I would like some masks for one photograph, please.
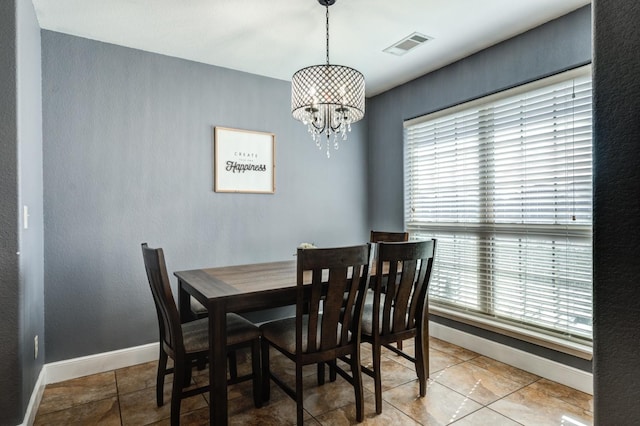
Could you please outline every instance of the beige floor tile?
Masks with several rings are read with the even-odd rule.
[[[355,403],[355,392],[353,386],[341,377],[339,375],[334,383],[327,381],[323,386],[317,386],[316,376],[307,376],[304,380],[305,384],[303,394],[304,408],[311,413],[314,417],[323,413]],[[369,392],[364,388],[365,399]]]
[[[540,379],[540,377],[536,375],[484,356],[480,356],[470,360],[469,363],[479,366],[491,372],[491,373],[503,376],[511,380],[516,382],[522,386],[528,385]]]
[[[416,421],[424,425],[434,426],[439,425],[446,425],[472,412],[482,408],[480,404],[436,382],[430,381],[427,388],[427,393],[425,397],[420,397],[418,383],[417,381],[395,388],[383,393],[383,399]]]
[[[503,376],[495,374],[490,371],[469,362],[465,362],[443,370],[430,378],[484,405],[491,403],[521,388],[520,384]]]
[[[38,426],[52,425],[50,426],[67,425],[79,425],[88,426],[93,425],[116,426],[120,426],[120,411],[117,397],[114,396],[103,400],[89,402],[58,411],[55,411],[44,414],[38,414],[33,425]]]
[[[409,368],[397,362],[385,357],[381,357],[381,372],[382,390],[384,391],[397,386],[417,380],[417,376],[415,371],[413,368]],[[365,389],[367,389],[372,392],[376,391],[373,378],[363,374],[363,381]],[[364,365],[372,370],[373,366],[371,362]]]
[[[185,414],[181,414],[180,421],[180,426],[209,426],[209,411],[208,406]],[[162,420],[151,424],[151,425],[156,426],[170,426],[170,418],[166,418]]]
[[[488,408],[483,408],[472,413],[453,423],[456,426],[519,426],[520,424]]]
[[[593,419],[592,413],[560,399],[550,395],[546,390],[535,384],[526,387],[490,405],[490,408],[520,423],[527,425],[545,426],[570,425],[593,425]]]
[[[378,416],[375,412],[375,401],[371,397],[369,403],[365,403],[365,417],[362,423],[357,422],[355,416],[355,404],[351,404],[328,412],[318,416],[316,418],[320,424],[330,426],[362,425],[383,426],[397,425],[410,426],[419,424],[399,410],[387,403],[383,401],[382,413]]]
[[[577,406],[582,409],[593,413],[593,396],[591,395],[552,381],[543,378],[531,385],[533,389],[539,389],[549,394],[566,402]]]
[[[157,365],[157,361],[145,363],[115,370],[116,380],[118,388],[118,392],[122,394],[132,392],[138,390],[156,386]],[[169,376],[165,376],[165,383],[171,383],[172,377],[171,375]]]
[[[156,406],[156,394],[155,387],[147,388],[125,394],[119,395],[121,415],[123,425],[142,425],[152,423],[170,417],[171,384],[165,384],[163,396],[164,396],[164,404],[161,408]],[[181,403],[181,415],[208,406],[202,394],[195,396],[183,399]]]
[[[253,380],[249,380],[243,382],[228,386],[227,391],[227,398],[229,401],[233,400],[237,398],[245,398],[253,402]],[[198,387],[203,387],[208,385],[209,381],[208,375],[200,375],[192,377]],[[207,402],[209,404],[209,391],[202,394]]]
[[[447,347],[450,353],[445,352],[430,347],[429,356],[429,369],[430,375],[445,368],[464,362],[464,360],[453,355],[451,353],[460,353],[469,358],[473,353],[475,357],[477,354],[467,351],[467,352],[458,350],[448,346]],[[406,367],[415,371],[415,367],[413,362],[383,347],[381,356],[392,360],[401,364]],[[367,344],[363,344],[361,351],[361,359],[363,363],[371,363],[371,345]],[[415,356],[415,349],[414,340],[410,339],[403,342],[403,352],[413,357]]]
[[[296,404],[294,400],[290,398],[285,398],[274,402],[272,401],[268,404],[260,408],[256,408],[252,407],[240,413],[229,416],[229,424],[241,426],[251,425],[262,426],[287,426],[296,424]],[[304,410],[304,419],[305,423],[312,424],[315,422],[309,412]]]
[[[430,349],[429,355],[430,375],[449,367],[459,364],[463,362],[463,360],[455,356],[445,352],[440,351],[436,349]]]
[[[274,349],[271,349],[270,354],[270,370],[275,374],[284,379],[288,376],[288,377],[295,380],[295,363]],[[316,375],[317,370],[315,365],[308,365],[303,367],[303,376]]]
[[[431,337],[429,343],[429,347],[446,353],[464,361],[467,361],[480,355],[474,352],[450,343],[436,338]]]
[[[47,385],[45,388],[38,413],[43,414],[68,408],[73,406],[117,396],[117,389],[114,371],[102,373]]]
[[[243,407],[236,406],[234,410],[230,406],[229,421],[229,425],[246,426],[284,426],[296,424],[296,404],[294,400],[283,394],[284,398],[273,399],[260,408],[256,408],[251,405],[247,405]],[[305,424],[318,424],[305,409],[304,414]]]

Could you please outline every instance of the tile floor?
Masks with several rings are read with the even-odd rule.
[[[557,425],[576,426],[593,424],[593,397],[432,337],[430,341],[430,378],[426,397],[418,398],[418,384],[411,364],[389,351],[385,352],[383,360],[383,413],[376,416],[373,394],[373,380],[363,375],[365,390],[365,425],[517,425]],[[35,425],[169,425],[170,375],[165,382],[165,405],[159,409],[155,403],[155,361],[49,385],[45,390],[35,421]],[[355,425],[355,407],[352,387],[339,376],[336,381],[317,386],[313,365],[305,373],[305,425]],[[272,383],[271,401],[258,410],[253,406],[250,381],[229,387],[229,418],[232,425],[295,425],[295,403]],[[181,425],[208,425],[208,394],[183,399],[181,410]],[[293,364],[272,352],[272,370],[293,379]],[[200,385],[207,382],[207,370],[194,372],[194,383]],[[363,345],[363,363],[370,365],[371,355],[368,345]],[[248,369],[247,354],[240,354],[240,369]],[[412,349],[405,340],[405,349]]]

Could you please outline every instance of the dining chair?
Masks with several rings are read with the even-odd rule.
[[[376,270],[381,274],[383,270],[388,278],[386,282],[386,292],[382,292],[382,280],[376,280],[372,301],[366,301],[363,311],[361,334],[361,341],[372,344],[373,366],[372,370],[362,365],[362,371],[374,379],[375,391],[376,413],[380,414],[382,409],[381,362],[381,352],[384,347],[414,363],[420,387],[420,396],[425,396],[429,365],[428,358],[428,288],[432,270],[436,244],[436,240],[427,240],[414,242],[382,242],[378,244],[377,250]],[[415,338],[415,355],[411,356],[399,348],[390,344],[411,338]]]
[[[389,242],[404,242],[408,241],[409,237],[409,232],[399,232],[379,231],[371,230],[370,235],[370,243]],[[370,287],[375,287],[375,280],[378,276],[372,276],[370,283]],[[403,348],[402,344],[402,340],[396,342],[398,349],[402,350]],[[387,284],[383,282],[382,284],[383,292]],[[374,258],[377,246],[373,246],[372,250],[374,250]]]
[[[164,376],[173,372],[173,381],[171,397],[171,426],[179,424],[181,399],[209,391],[209,385],[187,390],[183,389],[189,387],[191,379],[191,369],[194,365],[207,357],[209,349],[208,317],[181,324],[179,314],[171,290],[162,248],[149,248],[147,243],[143,243],[142,248],[144,263],[155,306],[159,324],[160,346],[156,385],[156,399],[158,408],[163,405]],[[262,406],[261,389],[259,327],[239,315],[231,313],[227,315],[227,352],[234,353],[239,347],[251,346],[252,373],[244,376],[229,379],[228,384],[253,379],[253,391],[254,403],[256,407]],[[166,368],[168,357],[173,358],[174,368]]]
[[[356,417],[359,422],[364,419],[363,389],[360,365],[360,324],[368,276],[370,246],[366,244],[352,247],[303,249],[297,249],[296,317],[272,321],[261,325],[262,336],[263,400],[270,400],[270,380],[274,382],[296,401],[298,426],[303,424],[303,390],[302,369],[304,365],[326,363],[353,386],[355,395]],[[284,380],[270,372],[269,347],[273,347],[295,363],[295,389],[286,384]],[[340,358],[349,363],[351,374],[339,367],[335,361]],[[343,310],[343,295],[349,293]],[[319,384],[324,383],[324,368],[322,378],[318,377]]]

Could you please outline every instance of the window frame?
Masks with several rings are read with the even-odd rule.
[[[430,302],[430,313],[477,327],[573,355],[585,359],[592,359],[592,341],[587,339],[565,338],[557,334],[549,334],[524,326],[517,326],[514,322],[506,321],[491,316],[477,315],[464,310],[450,309],[444,304],[437,304]],[[408,225],[407,200],[407,128],[443,117],[473,109],[480,109],[484,105],[489,104],[518,95],[531,92],[548,86],[582,77],[591,75],[591,66],[587,65],[563,72],[506,90],[447,108],[422,116],[404,121],[403,153],[405,172],[403,179],[403,186],[405,193],[405,204],[403,212],[404,222],[404,228],[413,234],[420,231],[420,227]],[[424,227],[432,232],[449,231],[459,230],[464,227],[477,235],[483,232],[484,225],[480,223],[476,224],[457,225],[453,223]],[[590,238],[590,248],[593,252],[592,233],[592,225],[574,225],[567,229],[567,236],[579,238]],[[492,224],[491,229],[501,228],[505,231],[516,232],[524,226],[508,224]],[[536,228],[536,226],[527,225],[523,227]],[[544,230],[546,226],[542,225],[539,230]]]

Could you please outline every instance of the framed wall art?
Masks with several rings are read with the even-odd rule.
[[[214,131],[214,192],[262,193],[275,193],[275,134],[271,133],[243,130],[215,126]]]

